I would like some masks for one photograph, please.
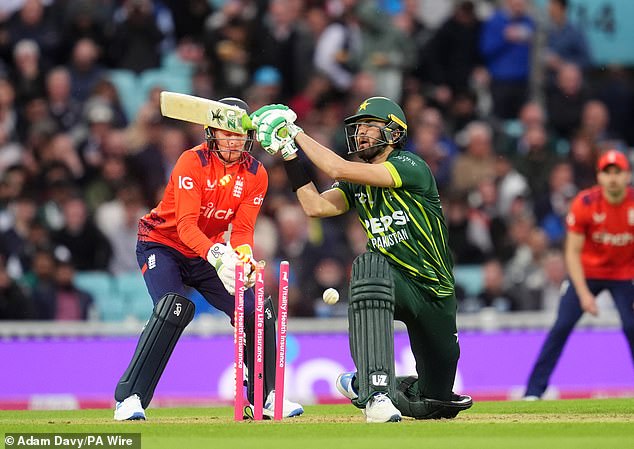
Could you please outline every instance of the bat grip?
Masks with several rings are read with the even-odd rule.
[[[253,130],[257,128],[253,125],[253,124],[248,114],[244,113],[246,114],[243,114],[241,120],[242,128],[246,130]]]

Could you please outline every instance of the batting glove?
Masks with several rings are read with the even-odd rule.
[[[288,119],[289,115],[288,111],[281,112],[277,110],[272,110],[263,114],[260,118],[257,128],[257,138],[265,150],[271,154],[275,154],[287,145],[288,142],[292,142],[297,134],[303,130]],[[284,152],[288,156],[297,150],[292,151],[289,145],[289,151]],[[294,112],[290,111],[291,115],[290,117],[294,119],[295,115]]]

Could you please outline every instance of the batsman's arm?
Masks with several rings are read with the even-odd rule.
[[[297,197],[305,213],[311,217],[328,217],[340,215],[344,213],[349,209],[348,204],[342,192],[337,189],[330,189],[320,194],[313,183],[311,182],[299,188],[296,192]]]
[[[372,164],[350,161],[344,159],[303,132],[299,132],[295,138],[295,141],[306,155],[317,167],[335,180],[343,180],[358,184],[362,184],[379,187],[395,187],[395,182],[389,170],[382,164]]]

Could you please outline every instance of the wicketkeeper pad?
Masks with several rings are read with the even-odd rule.
[[[396,393],[394,378],[394,308],[395,304],[394,283],[388,262],[380,255],[372,253],[364,253],[353,261],[350,288],[350,302],[348,311],[350,348],[357,370],[357,377],[359,384],[359,396],[353,403],[362,409],[373,394],[380,392],[387,393],[393,399]]]
[[[120,380],[115,391],[115,400],[121,401],[134,394],[139,394],[143,409],[147,408],[152,398],[157,384],[177,342],[186,326],[190,323],[194,316],[195,308],[194,304],[186,298],[175,293],[168,293],[160,299],[155,306],[151,317],[142,332],[133,357],[127,369]]]

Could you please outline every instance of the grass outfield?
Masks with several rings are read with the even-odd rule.
[[[350,405],[326,405],[308,406],[303,416],[281,422],[266,421],[262,422],[247,421],[236,423],[232,421],[232,408],[168,408],[148,410],[148,421],[115,423],[110,410],[46,411],[0,411],[0,428],[2,433],[43,432],[49,433],[58,432],[72,433],[89,432],[142,432],[142,449],[166,448],[174,449],[223,448],[281,449],[336,448],[355,449],[386,448],[391,449],[414,448],[420,449],[469,448],[498,449],[520,448],[541,449],[594,449],[601,448],[612,449],[634,447],[634,399],[605,399],[601,400],[571,400],[528,402],[476,402],[473,407],[453,420],[429,421],[418,421],[407,419],[400,423],[366,424],[360,412]]]

